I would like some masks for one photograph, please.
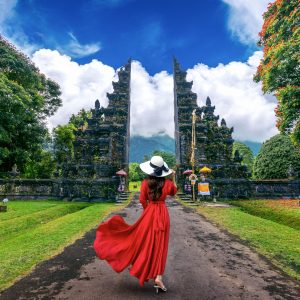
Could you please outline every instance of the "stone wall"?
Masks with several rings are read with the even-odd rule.
[[[6,197],[9,199],[61,199],[73,201],[115,201],[119,181],[118,177],[113,179],[83,180],[59,179],[0,179],[0,200]],[[300,195],[300,180],[259,180],[253,181],[245,179],[216,179],[210,181],[210,188],[212,193],[218,200],[227,199],[244,199],[255,198],[259,199],[288,197],[286,198],[298,198]]]
[[[217,179],[211,181],[210,185],[213,193],[217,199],[230,199],[255,198],[259,199],[274,198],[280,198],[284,197],[291,198],[296,198],[300,197],[300,180],[258,180],[236,179]]]
[[[9,199],[59,199],[85,201],[116,201],[116,195],[119,182],[119,178],[114,178],[110,179],[104,178],[105,179],[89,180],[74,179],[76,180],[67,179],[0,179],[0,200],[6,197]]]

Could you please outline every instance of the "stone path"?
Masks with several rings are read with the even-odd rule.
[[[168,198],[167,203],[171,220],[171,226],[169,251],[164,281],[169,291],[156,296],[152,282],[146,282],[144,287],[140,287],[137,279],[130,276],[127,269],[118,274],[113,271],[107,263],[96,258],[92,246],[95,234],[94,230],[87,233],[85,237],[65,249],[65,251],[52,259],[41,264],[28,276],[24,278],[0,295],[0,300],[31,299],[70,299],[74,300],[113,299],[152,299],[157,296],[165,299],[187,299],[191,300],[210,299],[264,299],[300,299],[300,283],[288,278],[239,240],[219,229],[194,212],[189,208],[184,207],[172,198]],[[124,217],[128,223],[132,224],[139,218],[142,208],[137,198],[129,206],[118,213]]]

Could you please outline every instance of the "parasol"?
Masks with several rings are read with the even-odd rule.
[[[193,171],[189,169],[188,169],[184,171],[183,174],[188,175],[193,173]]]
[[[202,168],[201,168],[199,172],[202,173],[210,173],[212,170],[209,168],[205,166]]]
[[[121,176],[127,176],[127,173],[122,169],[120,170],[117,172],[116,171],[116,175]]]

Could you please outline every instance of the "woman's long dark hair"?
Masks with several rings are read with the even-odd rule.
[[[147,180],[149,189],[148,194],[149,199],[151,199],[154,201],[156,201],[162,194],[162,189],[164,185],[165,181],[165,177],[157,177],[149,175]]]

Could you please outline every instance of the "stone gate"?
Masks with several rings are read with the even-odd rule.
[[[128,173],[129,153],[130,119],[130,95],[131,59],[127,64],[118,71],[118,82],[112,82],[113,92],[107,94],[108,104],[107,108],[101,107],[99,100],[95,100],[95,106],[92,110],[92,117],[87,120],[88,125],[80,127],[76,133],[76,139],[74,143],[74,158],[69,157],[62,167],[62,173],[59,179],[0,179],[0,197],[29,199],[36,198],[54,198],[74,200],[102,201],[115,200],[119,179],[114,175],[118,169],[125,169]],[[228,128],[224,119],[219,122],[219,117],[214,114],[215,108],[208,97],[205,105],[200,108],[197,104],[197,95],[191,91],[193,82],[186,81],[186,72],[182,70],[177,60],[175,58],[173,63],[174,93],[174,109],[176,158],[179,169],[178,174],[190,167],[192,119],[192,111],[196,110],[196,169],[206,165],[213,169],[212,185],[215,195],[221,199],[259,197],[257,198],[296,197],[300,197],[300,180],[261,180],[253,181],[246,178],[247,172],[245,166],[241,165],[241,158],[238,153],[232,158],[232,136],[233,128]]]

